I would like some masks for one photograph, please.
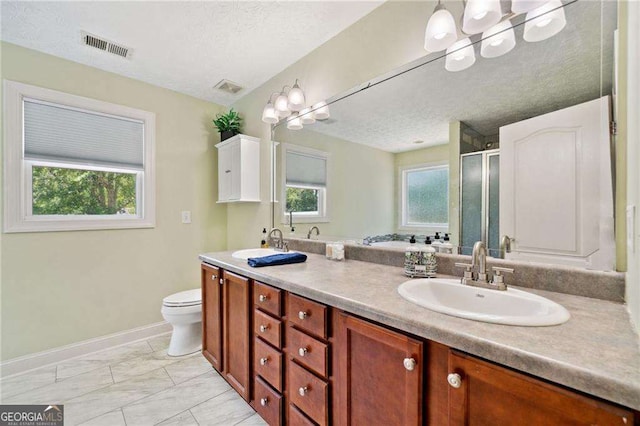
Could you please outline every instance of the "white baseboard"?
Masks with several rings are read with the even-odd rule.
[[[1,362],[0,365],[0,377],[4,378],[10,376],[24,373],[30,370],[58,363],[94,352],[134,342],[140,340],[149,338],[157,335],[164,334],[171,331],[171,325],[164,321],[84,341],[83,341],[41,352],[31,354]]]

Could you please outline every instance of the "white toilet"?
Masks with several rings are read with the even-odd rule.
[[[202,338],[202,331],[201,327],[202,317],[202,310],[201,289],[196,289],[179,292],[171,295],[164,298],[161,312],[165,320],[172,325],[173,330],[168,350],[168,356],[180,356],[190,354],[201,350]]]

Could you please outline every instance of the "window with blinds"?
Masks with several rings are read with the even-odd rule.
[[[283,198],[285,199],[283,217],[285,221],[290,212],[301,222],[327,221],[326,213],[328,162],[328,157],[326,153],[291,145],[285,145],[283,159],[284,191]]]
[[[5,154],[5,165],[9,172],[10,184],[15,185],[7,201],[12,212],[5,221],[5,232],[149,227],[154,225],[153,172],[153,141],[155,117],[152,113],[9,81],[7,85],[5,117],[9,118],[9,148]]]

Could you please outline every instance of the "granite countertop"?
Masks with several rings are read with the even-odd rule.
[[[609,301],[527,288],[523,290],[540,295],[563,305],[571,314],[571,319],[562,325],[547,327],[525,327],[491,324],[458,318],[428,310],[405,300],[397,292],[397,286],[407,280],[402,268],[348,259],[342,262],[331,261],[319,254],[309,254],[306,263],[259,268],[250,268],[246,261],[233,258],[230,251],[199,255],[202,261],[369,319],[451,347],[640,411],[640,340],[633,328],[625,305]]]

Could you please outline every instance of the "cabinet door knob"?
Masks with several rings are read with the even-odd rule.
[[[300,387],[298,391],[300,395],[301,396],[305,396],[306,392],[307,394],[308,388],[306,386],[304,387]]]
[[[259,296],[259,300],[260,302],[264,302],[268,300],[268,296],[260,294]]]
[[[307,312],[303,311],[299,311],[298,315],[299,319],[303,320],[307,318],[308,315]]]
[[[462,379],[460,375],[456,373],[452,373],[447,376],[447,380],[450,385],[454,388],[460,388],[460,387],[462,383]]]
[[[215,276],[217,275],[212,275],[211,278],[214,282],[215,281],[217,277]]]
[[[263,406],[267,406],[269,401],[267,397],[265,397],[260,399],[260,404]]]
[[[299,355],[302,357],[306,356],[308,349],[305,347],[300,347],[298,351]]]
[[[259,330],[264,333],[265,332],[269,329],[269,325],[260,325]]]
[[[403,364],[406,370],[411,371],[413,371],[417,363],[416,363],[415,359],[411,358],[405,358],[403,362]]]
[[[225,170],[225,173],[229,173],[232,171],[230,170]]]
[[[260,358],[260,365],[265,366],[268,362],[268,358],[266,357],[262,358]]]

